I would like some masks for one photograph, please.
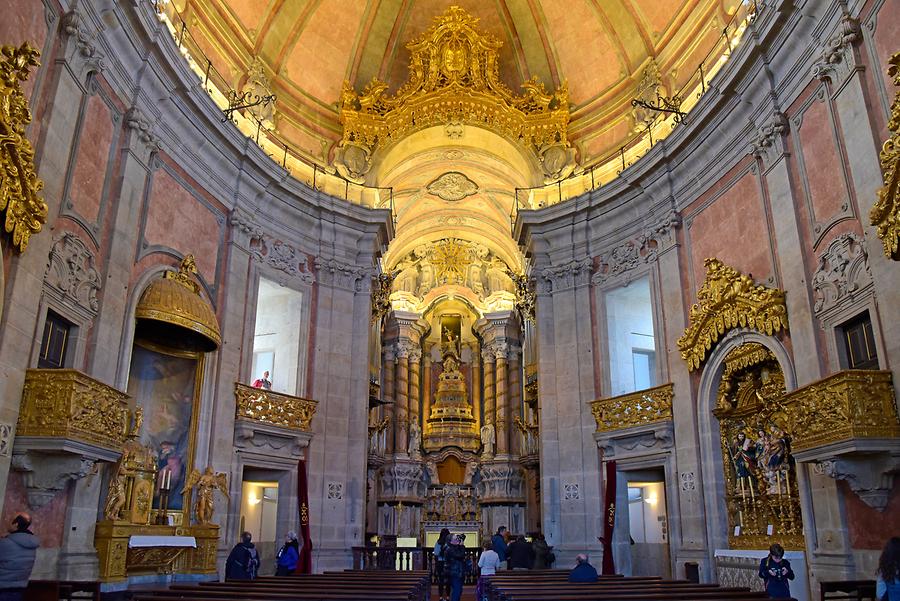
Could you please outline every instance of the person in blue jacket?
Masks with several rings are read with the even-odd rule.
[[[505,535],[507,528],[504,526],[500,526],[497,530],[496,534],[492,537],[491,541],[493,550],[498,554],[500,564],[499,569],[506,569],[507,553],[507,545]]]
[[[790,598],[789,580],[793,580],[795,576],[788,560],[784,558],[784,550],[782,546],[776,543],[771,546],[769,555],[761,560],[759,571],[759,577],[763,579],[765,583],[765,589],[770,598]]]
[[[295,573],[299,559],[299,544],[297,534],[292,531],[287,533],[284,544],[276,556],[277,564],[275,576],[289,576]]]
[[[589,563],[587,554],[580,554],[576,556],[576,565],[570,572],[568,581],[572,583],[593,583],[598,581],[598,574],[594,566]]]
[[[900,538],[896,537],[892,537],[887,542],[880,557],[877,571],[876,592],[876,598],[880,601],[900,601]]]

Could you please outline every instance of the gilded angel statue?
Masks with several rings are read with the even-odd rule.
[[[119,462],[116,468],[116,471],[109,483],[107,498],[104,510],[104,517],[109,520],[113,521],[121,519],[121,514],[126,502],[126,491],[127,487],[126,480],[126,474],[124,462]]]
[[[195,514],[198,523],[202,525],[210,524],[214,511],[214,492],[218,489],[226,498],[230,499],[227,487],[227,474],[213,472],[212,467],[208,466],[202,474],[196,469],[191,472],[186,481],[181,494],[187,493],[193,486],[197,486],[197,498],[195,506]]]

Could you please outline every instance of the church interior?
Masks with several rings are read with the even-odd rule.
[[[657,577],[762,591],[759,563],[779,543],[796,572],[791,595],[809,601],[831,582],[874,580],[881,551],[900,526],[900,420],[893,376],[900,364],[900,1],[887,0],[2,0],[0,71],[0,523],[27,511],[39,543],[32,581],[96,583],[101,594],[122,594],[137,586],[218,580],[243,531],[253,535],[263,575],[272,575],[285,533],[299,532],[301,572],[429,570],[441,529],[464,534],[471,554],[499,530],[546,540],[560,569],[573,567],[579,553],[625,577]]]

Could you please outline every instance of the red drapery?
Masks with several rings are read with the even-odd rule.
[[[602,566],[602,574],[607,575],[615,574],[615,567],[612,542],[615,523],[616,505],[616,485],[617,481],[616,468],[616,462],[612,460],[605,463],[606,480],[605,485],[604,518],[604,528],[602,540],[604,548]]]
[[[298,503],[300,523],[300,529],[299,534],[302,541],[302,545],[296,570],[297,574],[307,574],[312,573],[312,556],[313,544],[311,537],[309,523],[309,512],[308,489],[307,475],[305,461],[301,459],[298,465]]]

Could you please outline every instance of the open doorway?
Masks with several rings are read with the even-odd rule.
[[[242,484],[241,509],[241,531],[249,532],[260,556],[262,573],[268,573],[269,569],[274,570],[275,557],[278,543],[277,520],[279,483],[272,481],[255,481],[245,479]]]
[[[671,577],[671,566],[669,550],[669,533],[664,472],[662,468],[630,471],[626,472],[628,504],[628,530],[630,537],[631,560],[632,574],[636,576],[661,576],[665,578]]]

